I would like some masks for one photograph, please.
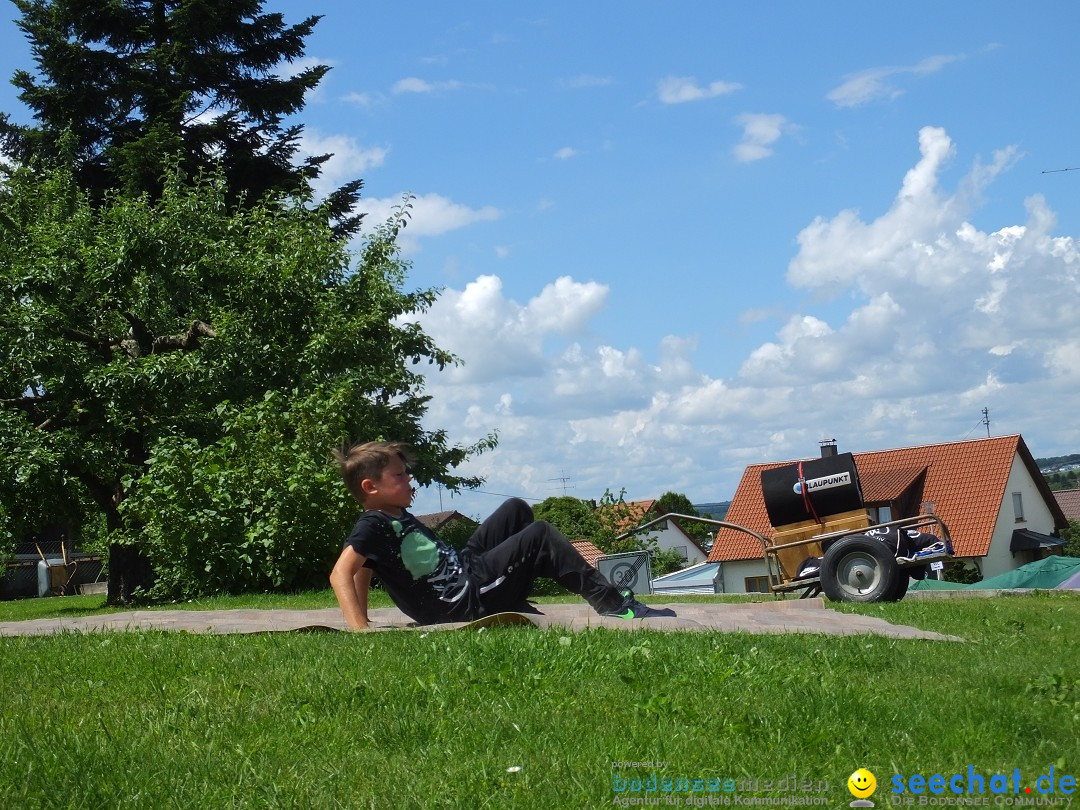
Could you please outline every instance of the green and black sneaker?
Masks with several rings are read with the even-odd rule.
[[[668,617],[673,617],[677,615],[674,610],[666,608],[662,609],[651,608],[635,599],[634,592],[627,588],[620,588],[624,600],[618,609],[602,614],[602,615],[625,619],[638,619]]]

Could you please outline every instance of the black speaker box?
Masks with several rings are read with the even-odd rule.
[[[799,472],[800,462],[762,471],[761,484],[766,508],[771,525],[775,527],[808,520],[825,520],[829,516],[863,508],[862,494],[855,462],[851,452],[801,462],[802,479]]]

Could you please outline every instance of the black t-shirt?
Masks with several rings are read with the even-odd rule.
[[[379,511],[367,511],[360,516],[345,543],[366,558],[365,566],[373,569],[398,608],[420,624],[473,619],[473,593],[468,574],[456,550],[444,542],[407,511],[398,519]]]

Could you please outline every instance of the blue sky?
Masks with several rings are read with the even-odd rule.
[[[862,451],[986,436],[981,410],[988,407],[993,435],[1021,432],[1036,457],[1080,451],[1080,249],[1080,171],[1052,171],[1080,166],[1080,106],[1076,102],[1080,5],[1067,2],[835,3],[609,2],[416,2],[402,4],[298,1],[263,4],[294,22],[309,14],[325,15],[308,44],[307,58],[333,67],[302,115],[307,150],[333,153],[324,188],[362,176],[370,222],[383,218],[405,193],[413,195],[413,218],[401,239],[411,286],[443,288],[441,299],[420,322],[465,365],[428,378],[429,424],[465,444],[498,429],[501,444],[467,468],[488,478],[482,493],[420,492],[413,511],[449,509],[483,517],[508,493],[538,500],[558,493],[598,499],[607,488],[639,500],[675,490],[698,502],[729,499],[746,464],[816,455],[818,440],[835,437],[841,450]],[[0,27],[0,71],[27,65],[27,50],[13,22]],[[23,117],[10,86],[3,87],[0,108]]]

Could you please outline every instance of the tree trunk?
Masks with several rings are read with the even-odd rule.
[[[150,561],[137,546],[113,543],[109,547],[108,604],[113,605],[131,604],[134,593],[137,588],[150,589],[154,580],[153,570]]]
[[[136,589],[148,589],[153,585],[154,577],[152,566],[150,561],[136,545],[112,542],[109,546],[107,605],[124,605],[132,603]],[[116,537],[123,526],[118,507],[119,502],[122,496],[118,485],[110,497],[97,499],[105,513],[107,530],[110,537]]]

